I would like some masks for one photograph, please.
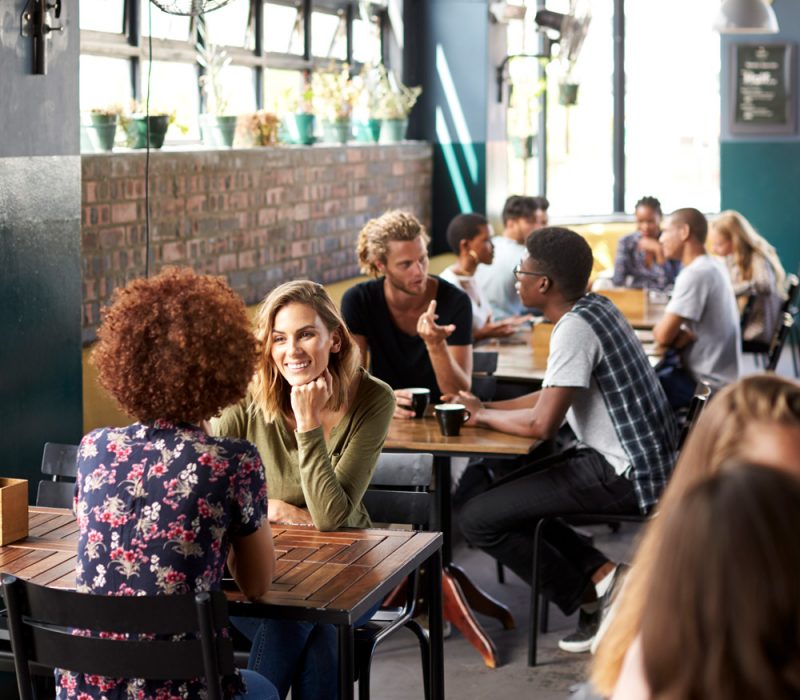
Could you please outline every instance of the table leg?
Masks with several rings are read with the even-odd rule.
[[[354,631],[352,625],[341,625],[337,627],[339,660],[339,696],[340,700],[354,700]]]
[[[471,645],[476,648],[481,655],[487,667],[496,669],[499,661],[496,647],[476,619],[458,582],[447,568],[442,573],[442,583],[444,615],[462,634]]]
[[[434,464],[438,494],[436,501],[437,511],[435,520],[443,534],[442,556],[444,569],[442,575],[445,618],[449,620],[479,652],[489,668],[497,668],[498,658],[495,646],[474,616],[472,609],[493,616],[501,622],[506,630],[514,627],[513,617],[507,608],[480,590],[468,577],[465,572],[452,563],[452,521],[450,457],[434,457]]]
[[[431,700],[444,700],[444,668],[443,637],[442,564],[441,550],[437,550],[435,554],[429,558],[427,567],[430,573],[427,577],[428,583],[428,602],[430,661],[430,680]]]

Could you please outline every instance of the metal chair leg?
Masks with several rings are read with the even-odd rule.
[[[537,524],[534,533],[531,590],[528,649],[528,666],[535,666],[537,662],[538,630],[540,598],[540,575],[539,566],[541,539],[544,526],[548,520],[543,518]]]

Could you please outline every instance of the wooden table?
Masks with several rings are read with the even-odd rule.
[[[473,614],[473,610],[498,619],[506,629],[514,628],[514,621],[509,609],[478,588],[452,560],[452,520],[450,458],[454,456],[468,456],[509,458],[527,454],[536,446],[537,441],[492,430],[469,426],[462,427],[460,436],[454,437],[443,436],[434,417],[428,416],[420,419],[392,419],[384,446],[386,452],[425,452],[434,454],[439,525],[444,537],[442,551],[443,566],[442,579],[445,616],[479,652],[488,668],[497,668],[498,654],[495,646]]]
[[[432,698],[444,699],[442,627],[441,534],[399,530],[349,529],[323,533],[308,527],[275,525],[273,532],[277,563],[271,590],[263,603],[251,603],[239,592],[227,591],[231,612],[236,615],[292,619],[337,625],[340,658],[339,669],[340,697],[344,700],[354,698],[353,624],[389,594],[410,573],[428,560],[427,590],[430,626],[430,677]],[[74,588],[78,526],[71,512],[61,509],[29,507],[29,537],[0,548],[0,571],[52,587]]]

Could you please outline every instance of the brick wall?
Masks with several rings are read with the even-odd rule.
[[[432,154],[429,143],[407,143],[395,145],[284,147],[221,151],[152,151],[150,160],[151,274],[168,265],[190,266],[201,272],[223,275],[248,304],[256,303],[280,282],[306,277],[326,284],[359,275],[355,251],[357,233],[366,221],[391,208],[402,208],[417,214],[426,225],[430,225]],[[139,152],[82,155],[83,342],[94,341],[101,307],[109,302],[113,289],[144,273],[145,222],[144,154]]]

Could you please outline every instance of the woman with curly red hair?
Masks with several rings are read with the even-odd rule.
[[[115,294],[114,304],[105,311],[93,356],[100,382],[137,422],[125,427],[95,429],[84,437],[79,447],[75,507],[79,528],[76,582],[78,591],[109,595],[162,595],[219,590],[226,561],[242,591],[253,600],[264,596],[270,585],[275,563],[263,466],[256,448],[244,441],[209,436],[201,425],[228,404],[244,396],[259,349],[242,302],[221,278],[199,275],[189,270],[168,269],[152,279],[137,279]],[[148,681],[141,679],[113,679],[59,671],[57,675],[58,698],[206,697],[205,681]],[[245,688],[240,673],[224,679],[225,698],[277,699],[276,689],[264,678],[247,671]]]
[[[323,286],[306,280],[285,283],[268,294],[256,317],[256,335],[263,345],[247,398],[226,410],[214,426],[216,434],[246,438],[257,446],[265,464],[272,497],[269,505],[270,521],[313,525],[322,531],[344,527],[370,527],[370,520],[362,500],[387,434],[395,404],[392,390],[360,367],[360,350]],[[249,666],[274,682],[283,698],[291,686],[293,700],[335,699],[336,691],[330,684],[338,666],[334,626],[279,620],[236,619],[237,626],[253,641]]]

